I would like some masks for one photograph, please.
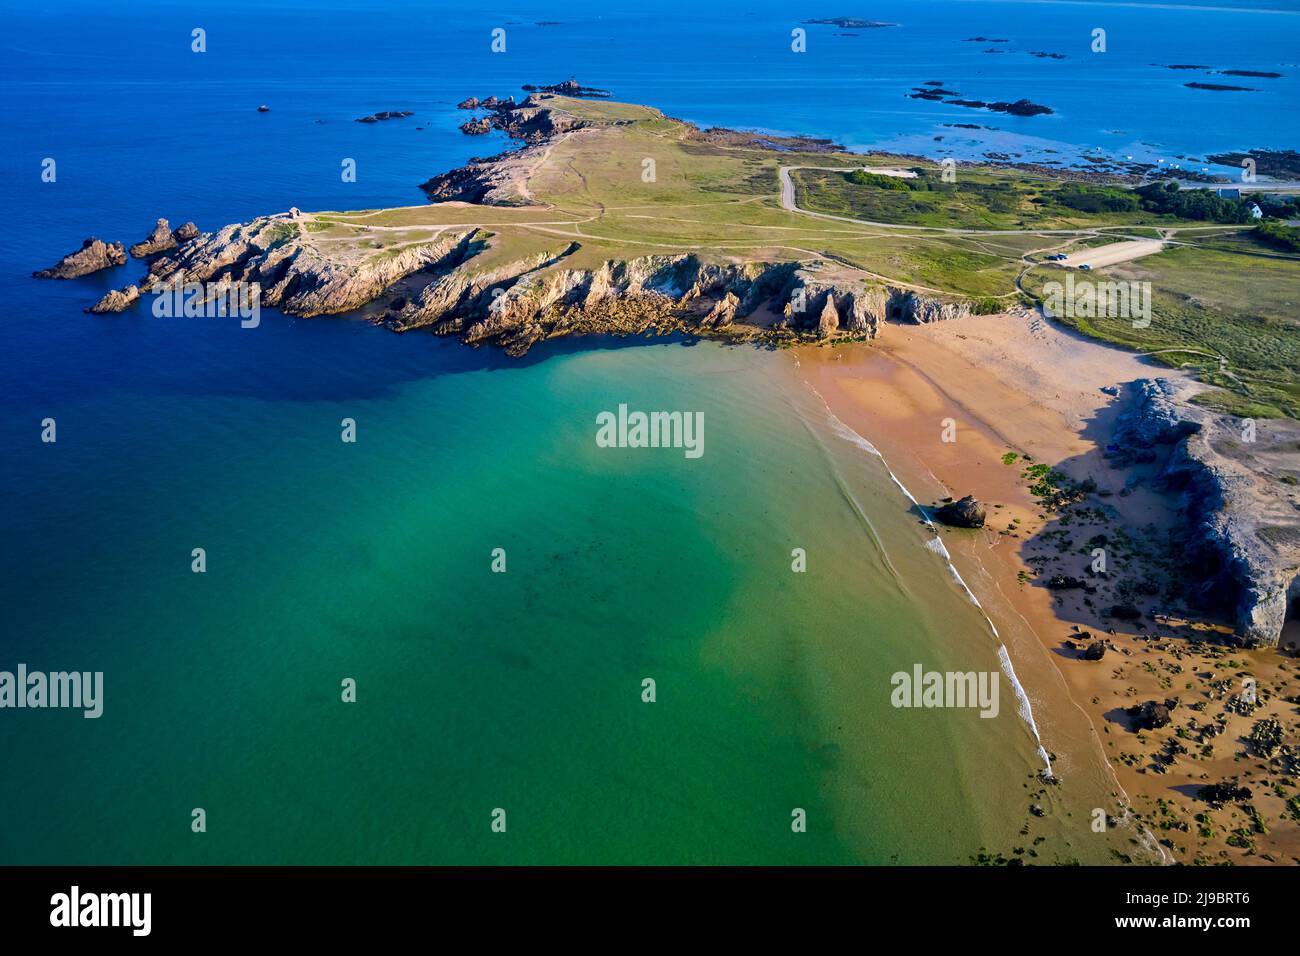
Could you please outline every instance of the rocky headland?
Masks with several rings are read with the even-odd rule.
[[[607,259],[594,266],[570,267],[583,245],[580,239],[557,251],[511,259],[502,240],[486,227],[444,231],[436,241],[415,245],[396,254],[353,261],[333,253],[313,237],[311,218],[294,211],[227,226],[155,257],[141,281],[107,294],[87,311],[106,313],[128,309],[140,296],[172,283],[258,282],[262,303],[304,317],[352,312],[367,305],[370,320],[400,333],[418,330],[457,336],[469,344],[496,344],[515,357],[546,339],[583,334],[685,334],[776,344],[844,338],[874,339],[888,319],[926,323],[970,314],[970,303],[960,298],[930,295],[876,281],[825,259],[715,262],[689,252]],[[531,172],[561,138],[587,128],[587,122],[548,105],[551,93],[535,92],[523,101],[469,98],[461,107],[488,111],[471,132],[499,129],[524,146],[433,177],[420,186],[433,202],[456,202],[487,206],[536,206],[525,185]],[[839,149],[827,140],[776,136],[685,126],[687,140],[720,145],[812,151]],[[163,244],[166,222],[162,219],[144,246],[153,254]],[[479,262],[491,258],[496,264],[484,269]]]

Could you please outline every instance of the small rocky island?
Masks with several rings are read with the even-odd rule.
[[[895,23],[862,19],[851,17],[834,17],[836,18],[810,19],[801,22],[811,25],[832,25],[844,29],[872,29],[899,26]]]
[[[398,119],[406,118],[414,115],[413,111],[406,110],[402,111],[382,111],[362,117],[356,119],[355,122],[368,124]]]

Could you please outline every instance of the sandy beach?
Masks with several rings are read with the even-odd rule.
[[[945,529],[944,540],[955,562],[1002,635],[1033,703],[1036,718],[1063,785],[1109,793],[1108,817],[1131,807],[1136,830],[1159,839],[1135,842],[1132,860],[1190,863],[1300,862],[1295,776],[1272,772],[1248,739],[1254,726],[1271,716],[1293,720],[1295,661],[1270,648],[1247,652],[1210,641],[1228,631],[1219,621],[1162,618],[1162,598],[1140,587],[1143,613],[1157,625],[1113,619],[1108,613],[1121,582],[1172,578],[1179,572],[1164,538],[1178,523],[1177,501],[1148,487],[1161,462],[1117,471],[1101,454],[1123,402],[1123,383],[1157,376],[1179,380],[1180,373],[1053,325],[1034,313],[968,317],[924,326],[890,324],[872,344],[796,350],[797,371],[825,400],[834,414],[881,450],[893,471],[924,504],[972,494],[989,509],[984,530]],[[1092,478],[1098,491],[1067,514],[1044,509],[1023,470],[1041,462],[1079,482]],[[1138,703],[1176,701],[1167,727],[1141,730],[1124,710]],[[1249,800],[1213,805],[1197,795],[1203,785],[1230,781],[1253,791]],[[1112,564],[1101,578],[1088,578],[1090,545],[1106,541]],[[1259,703],[1244,708],[1238,699],[1246,676],[1258,681]],[[1050,576],[1076,576],[1088,585],[1048,588]],[[1106,641],[1103,660],[1084,660],[1083,647]]]

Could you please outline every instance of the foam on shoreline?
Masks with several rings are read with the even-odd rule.
[[[880,459],[888,475],[910,502],[916,506],[926,524],[937,535],[925,543],[925,547],[943,559],[951,576],[974,606],[979,609],[998,645],[998,654],[1001,668],[1012,688],[1018,703],[1018,713],[1031,730],[1048,778],[1053,776],[1050,756],[1045,748],[1034,717],[1030,700],[1013,667],[1009,653],[994,623],[955,566],[949,552],[937,533],[938,529],[927,511],[892,471],[882,453],[869,441],[839,419],[819,391],[809,383],[805,383],[823,404],[831,427],[836,435]]]

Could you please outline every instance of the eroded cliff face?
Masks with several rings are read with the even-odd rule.
[[[438,238],[355,259],[340,256],[328,243],[316,243],[299,215],[286,212],[200,235],[154,260],[142,282],[105,295],[89,312],[122,312],[144,295],[181,285],[234,282],[259,283],[262,303],[304,317],[349,312],[388,296],[395,302],[377,321],[399,333],[423,328],[441,335],[456,335],[469,344],[493,343],[517,357],[543,339],[583,333],[690,333],[724,338],[805,341],[847,336],[862,340],[875,338],[890,315],[954,313],[954,304],[866,281],[829,262],[711,262],[691,253],[604,260],[594,267],[573,268],[580,243],[516,260],[504,258],[509,242],[475,226],[449,231]],[[407,279],[416,290],[394,288]]]
[[[792,327],[770,329],[743,322],[758,309],[788,294],[795,263],[710,263],[692,254],[605,260],[592,268],[578,269],[569,264],[581,247],[575,243],[553,254],[541,254],[486,270],[476,269],[473,259],[435,279],[410,301],[384,318],[385,325],[401,332],[425,327],[438,334],[459,335],[467,343],[495,342],[512,355],[522,355],[536,342],[565,335],[600,332],[620,334],[689,332],[727,338],[752,338],[781,333],[793,336]],[[799,324],[801,331],[816,331],[815,322]]]
[[[1300,533],[1294,520],[1288,524],[1273,523],[1259,512],[1260,478],[1216,453],[1202,431],[1184,438],[1167,465],[1163,475],[1171,488],[1181,489],[1188,525],[1186,558],[1191,579],[1199,582],[1192,597],[1204,607],[1228,609],[1240,637],[1267,646],[1278,646],[1287,616],[1289,596],[1300,576]]]
[[[1300,571],[1300,519],[1259,456],[1268,454],[1267,445],[1286,446],[1295,441],[1296,423],[1268,423],[1278,434],[1242,441],[1243,420],[1213,414],[1177,399],[1177,389],[1165,380],[1142,380],[1135,383],[1133,405],[1118,424],[1109,456],[1120,464],[1150,461],[1154,445],[1174,446],[1158,478],[1165,488],[1180,495],[1186,525],[1183,542],[1189,600],[1202,608],[1225,615],[1234,622],[1238,636],[1265,646],[1277,646]],[[1246,449],[1263,442],[1259,455]]]

